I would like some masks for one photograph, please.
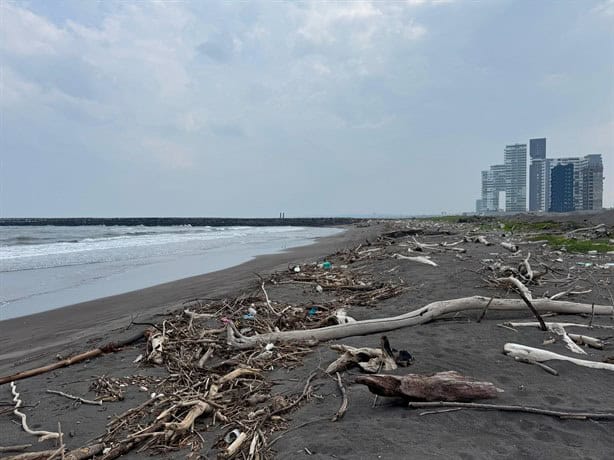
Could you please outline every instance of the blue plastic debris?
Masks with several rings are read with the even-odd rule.
[[[311,308],[308,313],[308,316],[313,316],[318,312],[318,308],[314,306],[314,307]]]

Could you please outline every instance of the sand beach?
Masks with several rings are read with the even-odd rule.
[[[562,250],[537,238],[547,234],[567,235],[578,228],[605,223],[605,232],[596,236],[582,231],[575,235],[594,241],[612,238],[612,210],[601,214],[570,216],[562,222],[539,225],[524,218],[510,221],[437,220],[371,221],[348,226],[343,234],[319,239],[315,244],[254,260],[229,269],[39,314],[0,322],[0,377],[42,366],[129,336],[142,329],[164,328],[169,338],[159,364],[149,361],[146,338],[114,352],[15,382],[30,429],[57,432],[59,422],[67,452],[85,446],[101,445],[96,458],[111,458],[120,451],[124,458],[215,458],[227,456],[235,428],[247,438],[231,456],[242,458],[399,459],[403,458],[526,459],[609,459],[614,452],[613,420],[570,419],[523,412],[412,409],[403,397],[376,397],[355,379],[365,373],[356,365],[339,373],[347,398],[347,412],[336,421],[331,421],[343,402],[337,379],[324,371],[340,355],[331,344],[377,348],[385,334],[394,350],[406,350],[414,359],[410,366],[379,373],[397,375],[454,371],[492,384],[504,391],[488,403],[534,407],[565,412],[614,413],[614,374],[611,370],[586,368],[564,361],[546,361],[559,375],[548,373],[540,366],[519,362],[502,353],[505,343],[516,343],[598,363],[611,362],[614,315],[550,315],[543,309],[544,321],[593,324],[581,334],[603,339],[604,349],[581,347],[585,355],[573,354],[556,334],[533,327],[509,327],[504,322],[536,320],[528,308],[508,311],[478,307],[437,318],[427,323],[383,332],[328,340],[276,343],[270,355],[256,358],[267,350],[261,343],[247,351],[227,345],[225,326],[232,322],[249,337],[274,331],[324,327],[342,306],[357,321],[401,315],[438,301],[476,296],[492,299],[520,299],[516,291],[495,282],[507,265],[517,271],[529,252],[534,281],[521,276],[536,302],[560,293],[559,300],[612,307],[613,256],[606,251],[588,254]],[[197,394],[202,388],[202,401],[209,401],[220,415],[216,420],[206,413],[179,436],[138,437],[161,412],[188,394]],[[25,433],[14,413],[10,386],[0,385],[0,447],[30,444],[23,452],[0,452],[0,457],[57,449],[58,441],[37,442],[36,436]],[[98,405],[84,404],[47,391],[54,390],[91,400],[114,393],[100,387],[106,381],[122,396]],[[247,368],[254,369],[229,383],[221,383],[229,372]],[[183,421],[192,406],[176,411],[166,423]],[[202,366],[196,364],[209,347],[213,350],[211,359]],[[145,410],[126,417],[126,412],[152,400]],[[186,319],[185,308],[209,318]],[[435,266],[410,260],[405,257],[427,257]],[[219,386],[219,399],[211,394],[211,382]],[[517,244],[519,251],[508,251],[501,243]],[[490,246],[477,241],[478,236],[486,237]],[[256,272],[264,280],[265,295]],[[193,384],[188,393],[186,378]]]

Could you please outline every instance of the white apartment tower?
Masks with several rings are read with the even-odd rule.
[[[514,144],[505,146],[504,155],[504,159],[506,182],[506,212],[526,212],[527,208],[527,144]]]

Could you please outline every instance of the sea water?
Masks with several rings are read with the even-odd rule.
[[[122,293],[217,270],[240,264],[258,255],[275,253],[288,248],[309,244],[316,238],[337,233],[340,229],[301,227],[207,227],[173,226],[159,227],[127,226],[0,226],[0,320],[23,316],[93,299]]]

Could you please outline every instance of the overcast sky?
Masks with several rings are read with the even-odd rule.
[[[282,210],[288,215],[408,214],[469,211],[480,194],[480,171],[502,160],[505,143],[527,142],[532,137],[548,137],[548,157],[574,156],[601,152],[605,164],[604,205],[614,207],[614,1],[432,1],[315,3],[279,2],[1,1],[1,122],[1,216],[277,216]]]

